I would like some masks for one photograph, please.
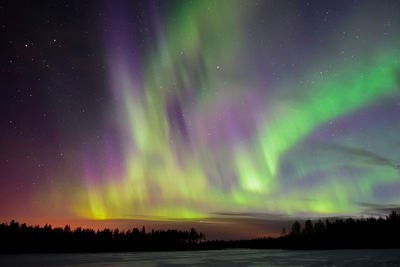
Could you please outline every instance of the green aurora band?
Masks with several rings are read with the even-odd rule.
[[[242,212],[322,215],[355,214],[361,211],[360,202],[384,203],[371,194],[374,188],[399,181],[399,172],[395,164],[374,165],[365,160],[348,161],[345,157],[338,157],[336,152],[326,152],[337,144],[348,146],[346,139],[332,138],[329,145],[307,145],[321,129],[389,99],[397,99],[399,95],[400,51],[392,44],[373,44],[379,48],[362,50],[355,61],[337,59],[333,55],[324,60],[331,62],[330,72],[318,72],[321,62],[309,62],[292,77],[288,73],[285,81],[262,82],[267,72],[249,64],[254,55],[273,53],[274,47],[261,51],[252,51],[247,27],[253,16],[258,18],[257,7],[237,1],[183,1],[172,11],[154,15],[155,32],[152,45],[144,51],[139,51],[133,56],[129,50],[131,44],[120,37],[127,33],[115,26],[110,31],[115,31],[113,38],[106,36],[110,43],[107,47],[107,60],[110,71],[110,83],[115,104],[107,125],[118,128],[115,138],[122,148],[111,153],[106,144],[102,154],[104,159],[85,162],[84,183],[68,190],[71,213],[82,217],[98,219],[124,218],[160,220],[181,219],[198,219],[216,216],[220,212]],[[351,47],[346,43],[338,41],[337,47]],[[322,175],[309,183],[309,175]],[[400,203],[400,198],[392,197],[391,203]],[[262,37],[265,33],[260,33],[255,39]],[[285,170],[290,165],[294,171]],[[89,158],[92,151],[85,151]],[[359,149],[366,148],[358,144]]]

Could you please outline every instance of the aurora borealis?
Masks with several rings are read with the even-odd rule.
[[[1,142],[0,217],[91,219],[96,220],[124,219],[173,222],[190,221],[223,224],[238,216],[249,218],[287,217],[356,216],[367,213],[377,213],[400,205],[400,40],[400,3],[396,1],[244,1],[225,0],[151,1],[66,1],[17,5],[10,2],[4,5],[1,12],[8,12],[1,24],[3,33],[2,56]]]

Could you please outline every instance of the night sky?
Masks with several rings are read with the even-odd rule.
[[[213,231],[222,227],[233,236],[256,236],[276,232],[286,222],[294,219],[342,216],[381,215],[400,205],[400,1],[261,1],[209,0],[167,1],[10,1],[0,2],[0,217],[3,222],[13,218],[21,221],[70,223],[83,221],[90,226],[114,226],[138,222],[167,227],[194,225]]]

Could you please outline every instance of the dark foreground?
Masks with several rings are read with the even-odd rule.
[[[226,250],[198,251],[162,252],[141,252],[107,253],[49,254],[12,254],[0,255],[0,266],[93,266],[200,266],[308,266],[400,266],[400,249],[355,250],[307,250],[296,251],[282,250],[232,249]]]
[[[47,224],[43,227],[22,225],[14,221],[9,224],[0,224],[0,253],[20,253],[99,252],[122,252],[145,251],[173,251],[227,249],[290,249],[311,250],[322,249],[326,250],[333,249],[379,249],[400,248],[400,213],[393,212],[388,216],[384,218],[341,219],[321,221],[306,221],[303,226],[298,222],[294,223],[290,232],[277,238],[265,238],[249,240],[223,241],[213,241],[207,240],[204,233],[198,233],[194,228],[189,231],[171,230],[162,231],[154,230],[147,232],[144,226],[140,231],[137,227],[125,232],[121,232],[117,229],[113,230],[108,229],[100,230],[84,229],[78,228],[72,231],[67,225],[63,228],[53,228]]]

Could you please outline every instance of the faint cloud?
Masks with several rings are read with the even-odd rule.
[[[352,156],[357,157],[361,159],[366,163],[377,165],[390,167],[395,169],[400,170],[400,164],[395,162],[390,159],[368,150],[361,148],[350,147],[342,145],[336,144],[328,144],[330,145],[326,145],[329,149],[342,153]]]
[[[380,217],[385,216],[389,214],[393,211],[400,212],[400,206],[395,204],[378,204],[374,203],[358,202],[360,203],[356,203],[365,210],[362,214],[369,216],[378,216]]]

